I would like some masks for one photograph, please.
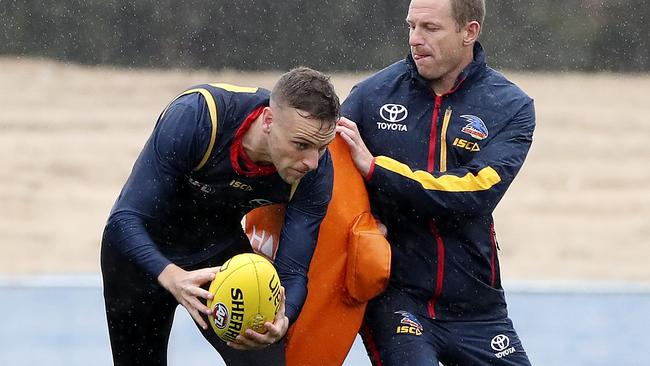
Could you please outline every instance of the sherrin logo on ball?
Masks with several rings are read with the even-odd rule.
[[[227,341],[233,341],[238,335],[243,334],[248,328],[263,334],[266,330],[263,324],[268,321],[272,323],[280,306],[280,284],[279,277],[272,263],[262,256],[251,253],[247,253],[234,256],[223,264],[211,283],[209,291],[215,296],[206,302],[212,313],[208,316],[211,326],[220,339]]]

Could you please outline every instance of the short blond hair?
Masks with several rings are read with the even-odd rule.
[[[467,22],[476,21],[482,26],[485,16],[486,11],[485,4],[485,0],[451,0],[452,14],[459,28],[463,27]]]

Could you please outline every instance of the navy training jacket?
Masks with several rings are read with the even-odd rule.
[[[523,164],[531,144],[535,123],[533,100],[501,74],[486,65],[483,49],[477,42],[474,47],[474,61],[461,73],[453,89],[445,95],[436,96],[426,80],[419,75],[411,56],[393,64],[355,86],[342,106],[342,114],[357,123],[363,140],[375,158],[366,180],[373,214],[386,225],[392,249],[392,265],[390,287],[405,291],[421,301],[422,313],[443,320],[487,320],[507,316],[507,308],[500,278],[496,239],[492,213]]]

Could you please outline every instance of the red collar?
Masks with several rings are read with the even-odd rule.
[[[252,124],[262,113],[265,106],[259,106],[250,113],[245,119],[242,124],[238,129],[234,137],[230,152],[231,165],[237,174],[249,177],[265,176],[275,173],[276,169],[274,165],[258,165],[249,158],[244,149],[242,142],[244,134],[249,130]],[[239,164],[243,161],[243,166]]]

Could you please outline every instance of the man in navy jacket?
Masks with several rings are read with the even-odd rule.
[[[282,339],[291,323],[296,320],[306,297],[307,272],[316,243],[318,231],[331,197],[333,174],[331,160],[326,148],[335,136],[335,125],[339,115],[339,102],[329,78],[317,71],[306,68],[297,68],[283,75],[269,94],[268,90],[223,84],[206,84],[191,88],[172,101],[159,118],[112,210],[103,235],[101,259],[106,310],[113,356],[115,365],[166,365],[168,340],[175,310],[180,302],[202,329],[204,337],[214,346],[229,365],[284,365],[284,348]],[[210,310],[204,303],[213,296],[205,288],[214,277],[219,265],[235,254],[251,251],[251,246],[241,226],[241,218],[253,208],[274,203],[286,203],[287,207],[278,247],[269,254],[275,254],[275,264],[286,292],[274,322],[267,322],[264,335],[250,330],[226,346],[206,324]],[[264,348],[256,353],[244,351]]]
[[[408,13],[410,55],[405,59],[397,62],[355,86],[342,106],[343,118],[336,128],[350,146],[356,166],[366,178],[373,213],[386,227],[392,250],[392,271],[388,289],[368,305],[362,334],[371,359],[375,365],[482,365],[529,365],[528,358],[508,316],[499,271],[496,238],[492,213],[523,164],[532,141],[535,119],[532,99],[502,75],[486,65],[483,49],[477,41],[485,14],[484,0],[411,0]]]

